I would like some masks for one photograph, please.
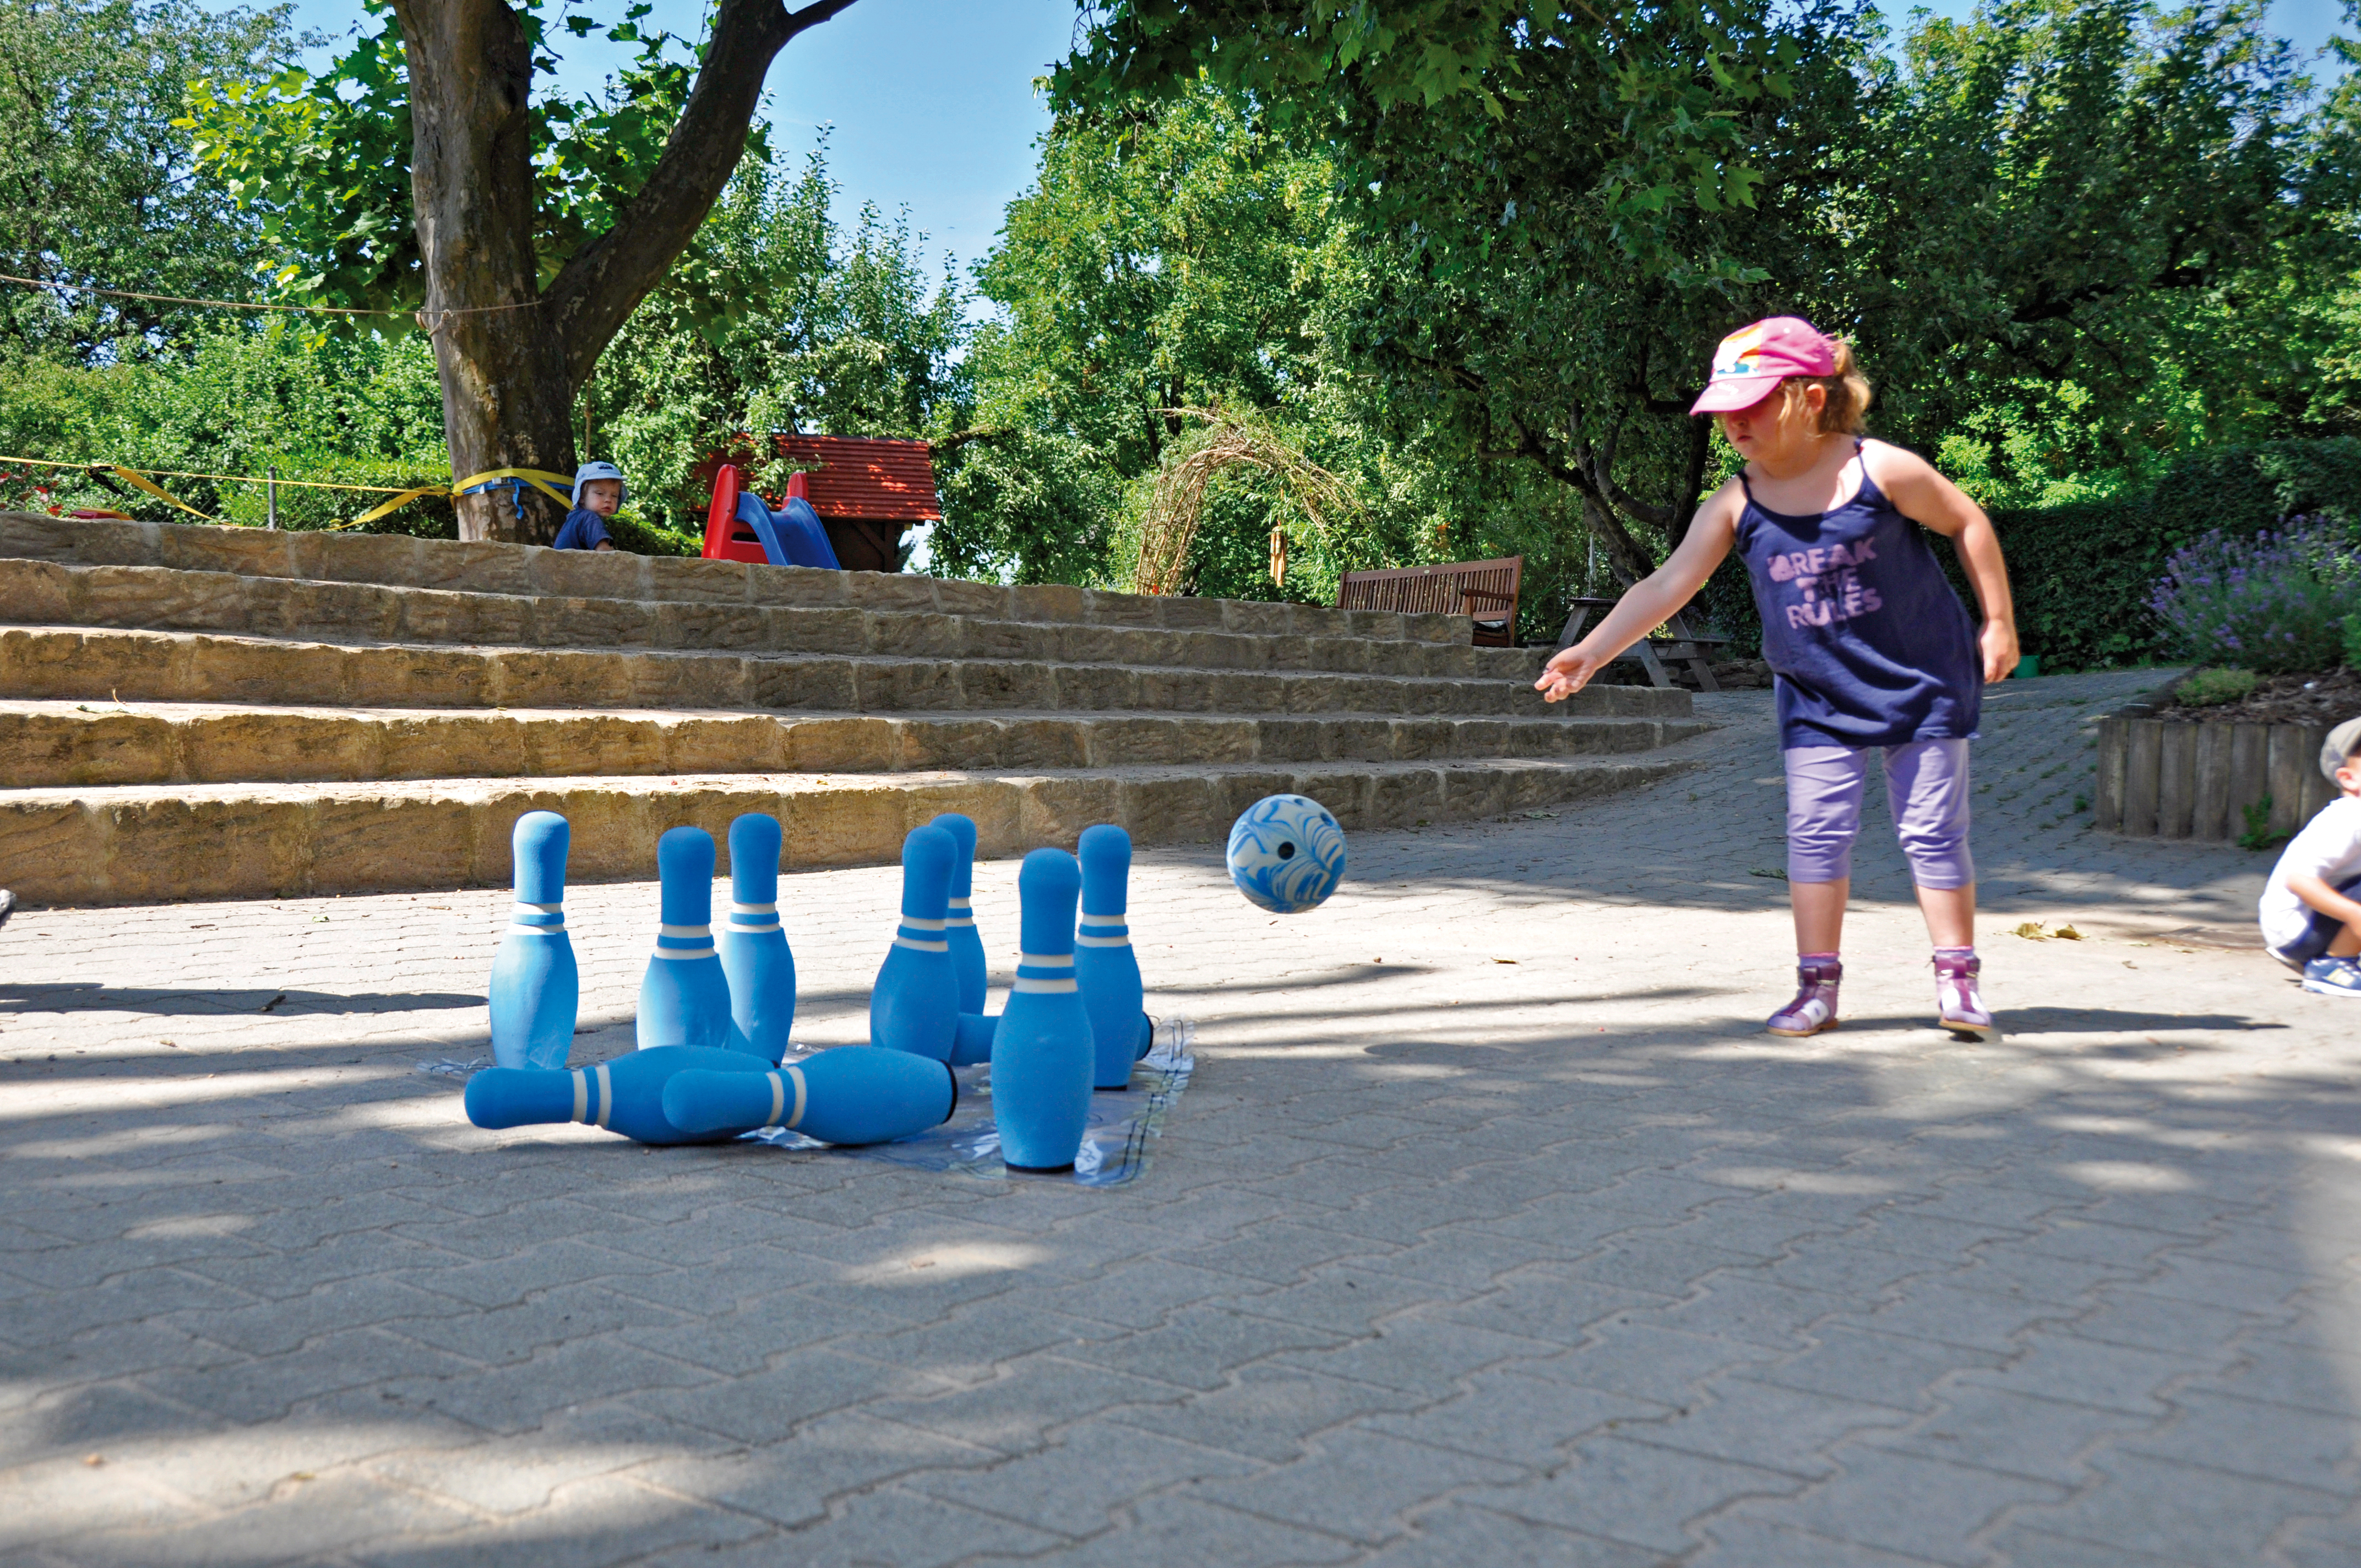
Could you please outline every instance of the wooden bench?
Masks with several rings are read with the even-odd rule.
[[[1659,639],[1642,639],[1617,658],[1640,663],[1655,687],[1671,687],[1675,684],[1665,667],[1666,662],[1685,663],[1704,692],[1720,690],[1710,668],[1715,651],[1728,648],[1731,640],[1723,636],[1696,633],[1689,629],[1684,612],[1676,612],[1665,622],[1673,635]],[[1620,601],[1607,598],[1577,598],[1569,600],[1569,615],[1558,640],[1560,649],[1576,643],[1593,611],[1602,616]]]
[[[1514,647],[1516,613],[1523,560],[1522,555],[1482,561],[1430,565],[1409,568],[1345,572],[1340,583],[1339,608],[1416,613],[1466,614],[1471,617],[1473,643],[1479,646]]]

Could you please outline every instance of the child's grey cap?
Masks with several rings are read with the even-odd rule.
[[[2330,731],[2321,754],[2322,772],[2333,780],[2336,773],[2356,751],[2361,751],[2361,717],[2356,717],[2336,726]]]

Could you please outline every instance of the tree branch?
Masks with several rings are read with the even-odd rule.
[[[651,176],[608,231],[577,251],[553,283],[547,296],[550,329],[563,335],[568,376],[575,388],[584,383],[606,344],[689,244],[742,158],[746,137],[768,68],[781,49],[803,31],[831,19],[855,0],[819,0],[790,12],[777,0],[719,0],[705,56],[686,104]]]

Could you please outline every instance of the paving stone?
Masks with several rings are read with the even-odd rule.
[[[2234,1484],[2212,1472],[2122,1452],[2091,1462],[2105,1479],[2060,1506],[2026,1508],[2016,1519],[2029,1529],[2102,1545],[2123,1545],[2193,1563],[2213,1564],[2263,1562],[2266,1543],[2293,1520],[2341,1514],[2346,1500],[2308,1488],[2241,1478]]]
[[[1960,1564],[1980,1563],[1985,1555],[1974,1538],[2012,1507],[2062,1500],[2067,1487],[1891,1450],[1854,1445],[1839,1452],[1840,1473],[1795,1497],[1748,1509],[1749,1518],[1784,1524],[1835,1540]]]
[[[1471,1488],[1462,1500],[1538,1523],[1556,1525],[1667,1553],[1685,1552],[1694,1545],[1687,1524],[1743,1499],[1777,1497],[1798,1489],[1804,1484],[1790,1475],[1610,1437],[1587,1440],[1577,1445],[1577,1461],[1542,1478],[1504,1486]]]
[[[1250,1477],[1213,1481],[1196,1488],[1198,1494],[1249,1513],[1374,1544],[1400,1532],[1399,1517],[1433,1499],[1478,1483],[1505,1481],[1519,1473],[1515,1466],[1462,1453],[1435,1448],[1367,1431],[1327,1433],[1303,1457]]]

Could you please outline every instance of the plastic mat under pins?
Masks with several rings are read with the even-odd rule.
[[[1128,1091],[1093,1094],[1089,1123],[1070,1179],[1080,1185],[1098,1187],[1126,1184],[1146,1169],[1150,1146],[1193,1074],[1194,1023],[1182,1017],[1158,1021],[1150,1052],[1136,1065]],[[839,1148],[781,1127],[743,1134],[743,1139],[784,1149],[819,1151],[994,1180],[1008,1179],[991,1105],[988,1063],[953,1069],[960,1085],[959,1103],[951,1118],[935,1129],[888,1144]],[[788,1056],[790,1063],[814,1053],[796,1051]]]

